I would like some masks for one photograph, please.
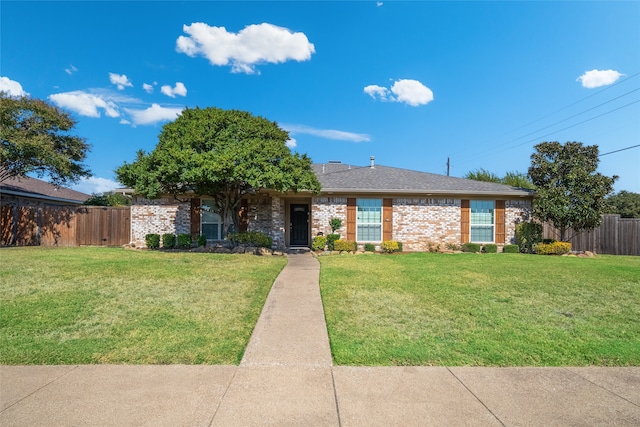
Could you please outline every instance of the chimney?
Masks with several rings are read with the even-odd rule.
[[[375,158],[374,156],[370,156],[370,168],[374,168],[375,164]]]

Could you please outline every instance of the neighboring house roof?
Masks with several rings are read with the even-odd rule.
[[[47,182],[38,179],[27,177],[14,177],[6,180],[0,184],[0,193],[43,200],[77,204],[81,204],[92,196],[90,195],[63,187],[57,187]]]
[[[405,169],[376,165],[362,167],[349,165],[337,162],[330,162],[326,164],[312,164],[313,169],[321,184],[323,193],[386,193],[436,195],[452,194],[469,194],[499,196],[511,196],[524,197],[533,195],[532,191],[501,184],[479,181]]]

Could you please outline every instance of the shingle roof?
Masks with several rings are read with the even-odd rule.
[[[465,194],[519,196],[528,196],[534,194],[528,190],[495,183],[478,181],[430,173],[378,165],[361,167],[338,163],[329,163],[325,164],[313,164],[312,166],[322,186],[322,192],[380,193],[431,194]]]
[[[90,195],[63,187],[57,187],[47,182],[38,179],[27,177],[21,177],[17,178],[13,177],[6,180],[0,184],[0,193],[53,201],[81,204],[92,196]]]

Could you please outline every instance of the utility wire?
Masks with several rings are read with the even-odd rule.
[[[601,154],[598,156],[600,157],[611,154],[627,150],[634,148],[640,147],[640,144],[632,146],[628,147],[627,147],[613,151]]]

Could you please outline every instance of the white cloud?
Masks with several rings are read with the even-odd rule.
[[[285,28],[266,23],[248,26],[237,33],[228,32],[225,27],[214,27],[201,22],[183,26],[183,31],[189,36],[179,36],[176,42],[176,50],[191,57],[200,55],[206,57],[212,65],[225,66],[230,64],[234,73],[255,73],[255,65],[261,63],[279,63],[291,60],[302,61],[309,60],[311,56],[315,52],[315,48],[304,33],[291,31]]]
[[[383,4],[383,2],[381,1],[377,1],[376,5],[377,7],[381,7]]]
[[[105,178],[95,177],[81,178],[78,183],[72,186],[72,189],[88,194],[99,194],[115,190],[117,188],[121,187],[121,185],[114,181]]]
[[[5,92],[11,97],[15,97],[28,96],[30,93],[25,92],[22,87],[20,83],[12,80],[7,77],[2,76],[0,79],[0,92]]]
[[[291,148],[295,148],[297,146],[297,142],[296,139],[292,138],[289,138],[285,143],[287,147]]]
[[[127,87],[133,87],[133,85],[129,80],[127,76],[123,74],[121,75],[114,73],[109,73],[110,82],[116,85],[119,91],[120,90],[124,90],[126,86]]]
[[[389,91],[387,88],[376,85],[369,85],[364,88],[364,92],[371,96],[372,98],[376,99],[376,97],[378,97],[383,101],[389,100],[388,99]]]
[[[161,88],[161,92],[166,95],[170,97],[175,98],[177,94],[178,95],[185,97],[187,93],[187,90],[185,86],[182,82],[176,82],[174,89],[173,87],[172,89],[170,85],[163,85]]]
[[[370,136],[366,134],[359,134],[355,133],[329,129],[317,129],[302,125],[280,125],[283,129],[293,134],[306,134],[328,139],[356,142],[367,142],[371,140]]]
[[[148,93],[152,93],[154,89],[152,84],[143,83],[142,88]]]
[[[379,99],[384,102],[387,101],[404,103],[416,107],[421,105],[425,105],[434,100],[433,92],[427,87],[419,81],[410,79],[401,79],[394,82],[390,89],[376,85],[369,85],[364,88],[364,92],[371,96],[374,99]]]
[[[581,82],[583,87],[588,88],[595,88],[612,84],[616,82],[623,74],[622,74],[617,71],[609,69],[610,70],[599,70],[595,69],[590,71],[586,71],[583,75],[579,76],[576,80]]]
[[[68,74],[71,75],[79,70],[74,66],[75,65],[70,64],[70,67],[65,69],[64,71]]]
[[[152,106],[144,110],[140,110],[126,109],[126,112],[130,114],[132,121],[134,125],[143,125],[154,124],[163,121],[170,121],[175,119],[180,114],[183,109],[181,108],[166,108],[154,103]]]
[[[114,101],[103,95],[89,93],[81,91],[72,91],[63,93],[53,94],[48,97],[53,103],[60,107],[69,109],[83,116],[94,117],[101,117],[100,109],[104,111],[105,115],[112,117],[119,117],[118,108]]]

